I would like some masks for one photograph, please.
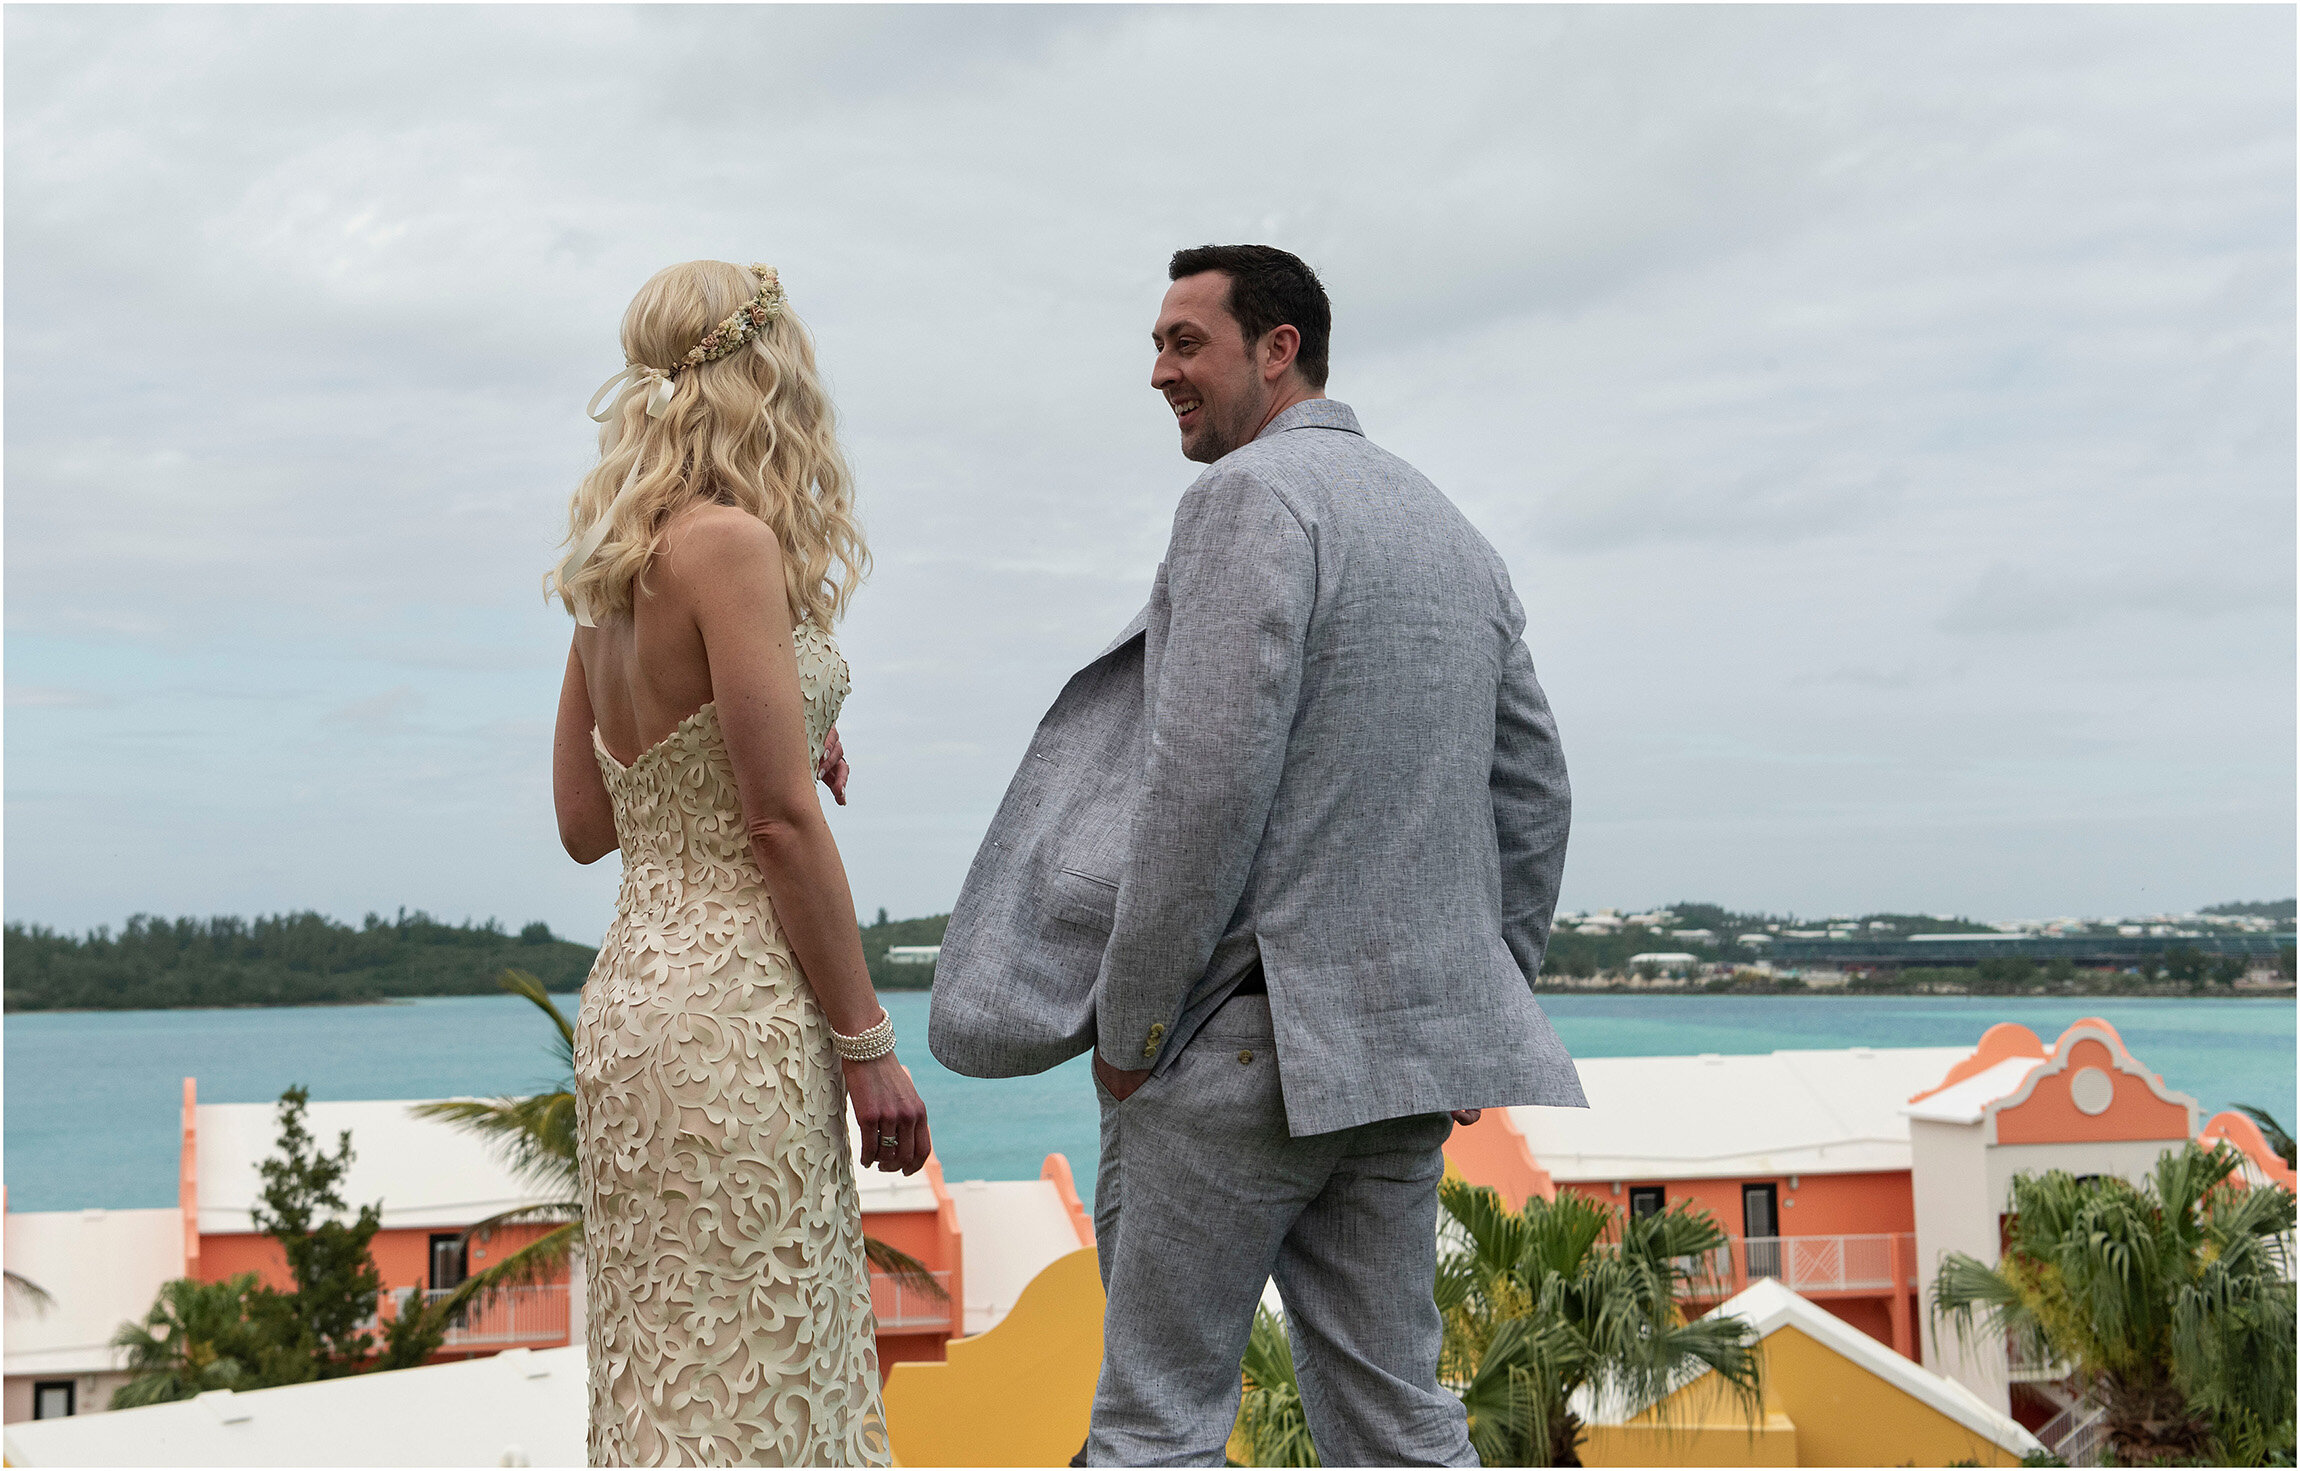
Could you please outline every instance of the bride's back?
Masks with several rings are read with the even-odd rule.
[[[629,366],[592,401],[620,389],[602,414],[601,461],[583,480],[570,504],[569,555],[546,581],[582,623],[576,642],[600,739],[617,760],[634,759],[714,696],[708,659],[697,616],[699,550],[751,520],[771,527],[781,553],[790,620],[829,629],[866,564],[846,469],[809,336],[785,306],[773,270],[703,260],[666,268],[644,286],[626,311],[620,335]]]
[[[624,766],[671,734],[681,722],[714,697],[708,657],[693,606],[698,589],[687,558],[679,555],[694,534],[710,535],[710,521],[745,514],[718,506],[697,506],[681,513],[663,530],[663,546],[634,590],[631,609],[578,632],[576,640],[600,740]]]

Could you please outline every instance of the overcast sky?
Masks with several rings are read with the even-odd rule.
[[[614,861],[577,869],[557,847],[546,776],[568,621],[538,593],[574,482],[596,450],[583,402],[619,366],[618,315],[647,275],[696,256],[776,263],[831,375],[877,565],[845,626],[854,804],[833,818],[864,914],[945,911],[1034,723],[1061,684],[1141,603],[1191,466],[1146,375],[1166,256],[1204,241],[1278,243],[1318,267],[1336,304],[1331,392],[1454,498],[1508,560],[1565,742],[1577,799],[1564,903],[1588,907],[1702,899],[1767,910],[2119,915],[2294,892],[2294,11],[2249,7],[332,8],[9,7],[6,24],[6,917],[78,929],[129,915],[426,909],[598,937],[613,905]]]

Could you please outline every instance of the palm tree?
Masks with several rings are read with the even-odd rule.
[[[549,1231],[481,1271],[468,1276],[438,1308],[449,1315],[502,1289],[543,1282],[562,1272],[581,1239],[582,1228],[575,1102],[573,1092],[573,1028],[537,977],[512,968],[498,977],[499,988],[527,999],[548,1017],[557,1033],[552,1046],[562,1075],[555,1088],[529,1096],[478,1100],[448,1100],[415,1105],[411,1111],[419,1117],[436,1118],[490,1138],[504,1151],[515,1173],[555,1197],[547,1202],[503,1212],[474,1224],[462,1234],[466,1244],[512,1224],[539,1221],[558,1223]],[[947,1292],[920,1260],[866,1236],[866,1257],[872,1266],[933,1297],[947,1299]]]
[[[127,1368],[135,1377],[114,1391],[109,1408],[121,1409],[186,1399],[209,1390],[261,1386],[262,1335],[249,1322],[250,1297],[259,1290],[256,1274],[245,1273],[222,1282],[206,1283],[184,1277],[165,1283],[143,1323],[122,1323],[110,1343],[125,1352]]]
[[[1244,1384],[1238,1428],[1251,1450],[1253,1465],[1271,1467],[1318,1467],[1321,1463],[1309,1432],[1299,1392],[1289,1338],[1283,1320],[1265,1308],[1258,1308],[1241,1368]]]
[[[2292,1455],[2294,1443],[2295,1298],[2280,1238],[2295,1225],[2295,1197],[2279,1187],[2245,1188],[2237,1176],[2242,1156],[2225,1144],[2206,1150],[2192,1143],[2162,1156],[2145,1187],[2111,1175],[2078,1179],[2063,1171],[2015,1177],[2003,1259],[1993,1268],[1959,1252],[1945,1255],[1934,1288],[1933,1312],[1954,1321],[1961,1338],[2014,1336],[2068,1364],[2105,1407],[2110,1447],[2124,1465],[2211,1457],[2210,1464],[2261,1464]]]
[[[1553,1202],[1531,1197],[1520,1212],[1505,1209],[1495,1191],[1449,1178],[1438,1189],[1454,1245],[1441,1260],[1433,1292],[1445,1325],[1439,1377],[1464,1403],[1472,1443],[1484,1465],[1577,1467],[1583,1427],[1572,1402],[1585,1389],[1603,1405],[1675,1413],[1668,1394],[1709,1370],[1753,1420],[1760,1408],[1759,1360],[1750,1328],[1738,1318],[1687,1319],[1682,1305],[1705,1260],[1728,1240],[1709,1214],[1684,1209],[1627,1219],[1604,1203],[1568,1193]],[[1239,1425],[1256,1466],[1319,1465],[1301,1405],[1283,1321],[1259,1312],[1242,1367],[1245,1385]]]
[[[1468,1409],[1470,1437],[1484,1464],[1577,1467],[1583,1425],[1572,1403],[1585,1389],[1597,1404],[1672,1415],[1672,1392],[1708,1371],[1752,1420],[1760,1410],[1760,1363],[1752,1330],[1738,1317],[1687,1318],[1683,1306],[1707,1259],[1728,1240],[1712,1216],[1685,1208],[1626,1217],[1607,1203],[1568,1192],[1551,1201],[1530,1196],[1520,1211],[1510,1212],[1493,1190],[1451,1178],[1440,1185],[1440,1200],[1461,1243],[1440,1264],[1435,1295],[1448,1329],[1440,1369]]]

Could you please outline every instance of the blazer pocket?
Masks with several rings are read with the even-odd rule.
[[[1107,934],[1113,928],[1118,887],[1116,881],[1068,867],[1057,870],[1050,887],[1048,917],[1054,923]]]

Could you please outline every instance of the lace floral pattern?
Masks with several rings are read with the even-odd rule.
[[[584,991],[574,1049],[588,1278],[589,1459],[592,1465],[888,1465],[875,1339],[843,1089],[828,1026],[782,934],[748,844],[733,774],[713,705],[705,705],[626,769],[593,737],[615,813],[625,871],[616,912]],[[796,636],[811,752],[817,760],[848,689],[848,670],[829,634],[803,623]]]

